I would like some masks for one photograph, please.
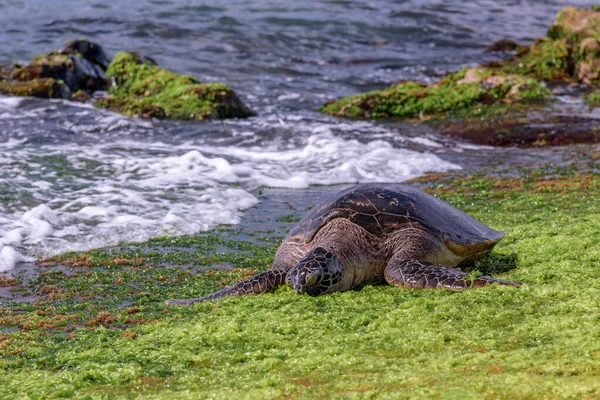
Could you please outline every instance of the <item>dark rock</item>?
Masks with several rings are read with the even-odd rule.
[[[85,102],[89,100],[90,98],[90,96],[86,91],[80,90],[78,91],[72,95],[71,100],[77,102]]]
[[[486,52],[500,52],[513,51],[517,49],[518,45],[517,43],[510,39],[502,39],[498,41],[497,41],[491,45],[486,49]]]
[[[80,54],[85,59],[100,66],[105,71],[108,67],[111,61],[106,54],[100,45],[84,39],[77,39],[67,43],[65,47],[59,50],[57,53],[62,54],[71,54],[75,55]]]
[[[458,139],[465,140],[478,144],[505,147],[535,147],[558,146],[582,143],[600,143],[600,133],[596,119],[578,115],[553,115],[542,113],[534,117],[511,115],[501,116],[496,119],[487,120],[478,118],[469,118],[451,121],[443,125],[442,132],[446,136]]]
[[[16,95],[23,95],[39,97],[57,97],[70,99],[72,94],[81,90],[91,92],[102,89],[106,89],[106,82],[105,69],[108,64],[108,59],[100,46],[86,40],[76,40],[68,43],[64,48],[54,52],[38,55],[28,65],[9,68],[5,66],[0,72],[0,78],[6,82],[0,87],[0,93]]]

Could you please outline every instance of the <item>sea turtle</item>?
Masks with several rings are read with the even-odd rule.
[[[520,286],[522,282],[513,282],[485,276],[470,279],[468,274],[456,268],[469,265],[490,251],[504,235],[435,197],[409,186],[377,183],[354,186],[338,193],[314,207],[289,233],[277,251],[272,268],[240,283],[200,298],[166,301],[171,305],[184,305],[231,296],[268,292],[283,284],[289,285],[299,294],[307,293],[312,296],[351,289],[367,282],[384,281],[397,287],[459,290],[496,283],[501,285]]]

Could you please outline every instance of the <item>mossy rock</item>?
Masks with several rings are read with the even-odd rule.
[[[510,145],[512,134],[500,139],[481,137],[484,131],[503,131],[507,128],[517,130],[526,125],[529,111],[546,111],[542,106],[549,105],[553,97],[546,85],[578,85],[583,84],[593,86],[600,84],[600,13],[597,9],[581,10],[571,6],[560,11],[547,36],[538,39],[530,46],[519,46],[509,40],[502,40],[489,47],[488,51],[516,50],[516,54],[505,61],[494,61],[477,68],[465,69],[448,75],[433,85],[426,85],[411,81],[403,81],[382,90],[351,96],[326,103],[318,110],[334,116],[367,119],[403,119],[412,122],[426,120],[441,124],[442,132],[449,135],[448,127],[460,126],[458,135],[453,127],[452,135],[463,138],[479,137],[479,142],[486,143],[490,141]],[[562,144],[572,142],[597,142],[597,133],[588,130],[589,124],[585,117],[574,117],[574,121],[584,132],[577,137],[569,138],[565,129],[560,141],[537,140],[540,134],[535,126],[527,126],[526,139],[520,138],[517,144],[546,143]],[[596,92],[585,98],[592,105],[597,105],[600,98]],[[552,123],[552,113],[545,113],[542,119],[536,119],[536,123]]]
[[[584,98],[591,107],[600,107],[600,90],[596,90],[596,91],[590,93],[585,96]]]
[[[0,80],[0,93],[3,93],[15,96],[29,96],[43,98],[63,98],[70,97],[71,92],[67,85],[62,81],[51,78],[41,78],[25,81],[4,81]]]
[[[152,63],[144,62],[137,54],[128,52],[119,52],[107,69],[107,79],[112,80],[113,84],[108,91],[112,97],[99,100],[96,106],[109,109],[131,117],[176,119],[185,120],[195,120],[233,118],[243,118],[255,115],[255,113],[245,106],[228,86],[218,83],[201,83],[194,77],[178,74],[159,67]]]
[[[1,64],[0,65],[0,82],[5,81],[11,79],[11,76],[14,70],[21,67],[21,65],[17,66],[13,63],[9,63],[7,64],[3,63]]]
[[[570,81],[572,74],[572,64],[571,48],[568,42],[564,39],[555,40],[545,37],[539,39],[531,46],[529,50],[521,56],[508,61],[503,65],[502,70],[507,73],[517,74],[534,78],[541,81]]]
[[[486,52],[504,52],[517,50],[519,46],[517,43],[510,39],[504,38],[506,39],[502,39],[495,42],[486,49]]]
[[[14,66],[0,69],[0,79],[5,82],[0,88],[0,93],[15,95],[24,95],[38,97],[56,97],[70,99],[72,93],[83,90],[89,92],[106,88],[106,80],[103,67],[106,63],[107,57],[100,46],[84,39],[78,39],[68,43],[64,48],[53,52],[38,55],[27,66]]]
[[[495,104],[542,101],[549,99],[551,95],[548,89],[539,84],[536,80],[514,74],[505,74],[484,68],[474,68],[461,70],[444,78],[436,83],[428,86],[414,81],[401,82],[386,89],[349,97],[330,102],[321,107],[320,111],[336,116],[355,118],[363,118],[380,119],[393,118],[412,119],[432,117],[440,118],[451,112],[464,111],[474,107],[485,108]]]
[[[90,99],[90,95],[85,91],[84,90],[80,90],[72,94],[71,100],[77,102],[86,102]]]
[[[566,39],[570,41],[578,41],[587,37],[600,37],[600,12],[594,7],[590,9],[579,9],[575,7],[567,7],[559,11],[553,24],[549,27],[547,36],[553,40]]]

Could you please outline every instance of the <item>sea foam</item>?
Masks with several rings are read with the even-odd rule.
[[[308,186],[366,182],[401,182],[429,171],[439,172],[460,168],[429,152],[418,152],[401,147],[388,129],[371,123],[344,121],[306,121],[300,116],[270,116],[244,121],[223,122],[220,126],[224,133],[190,137],[178,143],[154,137],[155,126],[147,121],[130,120],[115,114],[80,107],[76,114],[88,113],[96,119],[88,123],[74,124],[70,118],[58,122],[74,135],[98,138],[81,143],[57,140],[35,145],[18,136],[0,145],[0,188],[7,193],[0,201],[0,269],[7,270],[19,262],[52,255],[69,250],[79,251],[116,244],[121,241],[144,241],[154,236],[191,234],[225,224],[239,224],[245,210],[260,202],[254,193],[261,186],[300,189]],[[0,106],[9,109],[20,103],[4,100]],[[144,136],[132,136],[141,129]],[[438,147],[432,143],[430,149],[437,151]]]

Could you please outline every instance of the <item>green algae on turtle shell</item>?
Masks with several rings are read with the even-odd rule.
[[[216,118],[242,118],[256,115],[245,106],[228,86],[218,83],[200,83],[196,78],[185,75],[177,74],[152,64],[143,62],[141,58],[135,53],[120,52],[116,55],[106,71],[107,79],[114,81],[107,91],[112,97],[101,99],[97,102],[96,106],[119,112],[131,117],[136,116],[144,118],[161,118],[191,120],[200,120]]]
[[[73,265],[66,269],[48,262],[33,281],[18,284],[40,296],[35,303],[3,303],[0,318],[0,398],[57,398],[61,397],[100,398],[300,398],[371,397],[416,398],[556,398],[594,398],[600,390],[600,344],[592,339],[600,335],[600,280],[598,276],[600,224],[599,208],[600,178],[597,162],[587,170],[549,166],[531,171],[514,170],[496,171],[493,176],[453,174],[420,178],[428,191],[507,234],[489,257],[474,265],[471,273],[493,273],[537,285],[517,288],[491,287],[457,293],[366,285],[363,289],[314,298],[300,296],[285,287],[272,294],[225,299],[188,308],[165,308],[163,300],[171,296],[197,296],[237,281],[256,271],[268,268],[276,247],[273,242],[255,243],[230,239],[227,231],[220,230],[187,237],[154,239],[152,243],[126,244],[118,248],[62,255],[54,261]],[[197,270],[159,266],[171,263],[220,262],[237,247],[243,255],[229,258],[234,270]]]

